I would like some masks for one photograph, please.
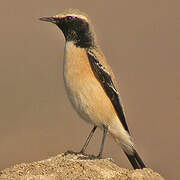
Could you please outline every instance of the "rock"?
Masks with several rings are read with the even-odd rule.
[[[40,180],[71,180],[75,179],[82,180],[101,180],[105,179],[112,180],[164,180],[164,178],[157,173],[152,170],[147,168],[140,170],[130,170],[121,168],[114,163],[111,158],[105,159],[97,159],[91,155],[84,155],[76,153],[71,152],[67,152],[48,159],[36,162],[30,163],[24,163],[13,166],[15,167],[5,169],[0,172],[0,180]]]

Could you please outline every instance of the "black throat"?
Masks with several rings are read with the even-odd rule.
[[[63,23],[62,19],[57,25],[62,31],[65,37],[66,41],[73,41],[76,46],[82,48],[91,48],[95,46],[94,39],[92,34],[89,28],[89,24],[86,22],[80,19],[75,19],[74,21],[68,22],[66,19]]]
[[[65,27],[62,27],[60,28],[64,34],[66,41],[73,41],[76,46],[78,47],[85,48],[89,48],[94,47],[94,39],[91,33],[87,31],[87,32],[76,31],[72,29],[69,29],[64,26]]]

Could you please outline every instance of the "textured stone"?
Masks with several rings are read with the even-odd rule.
[[[69,153],[64,153],[48,159],[36,162],[30,163],[24,163],[13,166],[15,167],[5,169],[0,172],[0,180],[40,180],[70,180],[74,179],[83,180],[101,180],[105,179],[112,180],[164,180],[164,178],[157,173],[152,170],[147,168],[140,170],[130,170],[118,167],[111,159],[97,159],[93,156],[89,155],[85,155],[68,152]]]

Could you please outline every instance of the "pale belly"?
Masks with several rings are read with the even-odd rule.
[[[81,117],[83,119],[88,122],[95,124],[99,126],[104,125],[102,124],[108,125],[116,115],[114,111],[114,109],[109,99],[104,92],[100,84],[96,79],[93,81],[89,82],[89,79],[79,78],[81,79],[74,80],[73,82],[69,83],[65,80],[65,85],[69,99],[72,104],[74,108]]]

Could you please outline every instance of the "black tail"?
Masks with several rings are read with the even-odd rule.
[[[142,160],[136,151],[137,150],[134,150],[134,154],[129,154],[124,151],[126,155],[134,169],[141,169],[146,168],[146,167]]]

